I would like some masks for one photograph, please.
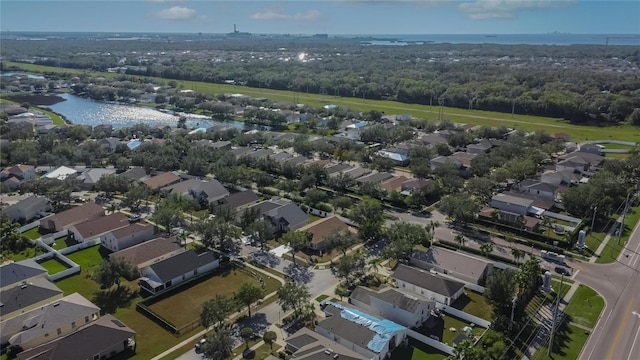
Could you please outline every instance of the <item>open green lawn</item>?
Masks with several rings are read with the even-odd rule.
[[[65,270],[68,268],[66,264],[61,261],[56,257],[53,257],[53,258],[45,261],[39,264],[47,270],[49,275],[52,275]]]
[[[631,150],[635,148],[634,146],[625,145],[621,144],[608,143],[602,144],[600,145],[603,145],[605,149],[618,149]]]
[[[624,159],[629,158],[631,154],[627,153],[604,153],[604,156],[610,158],[620,159]]]
[[[52,245],[52,249],[53,248],[57,250],[60,250],[69,246],[73,245],[75,242],[72,240],[68,239],[67,235],[59,238],[55,239],[55,241]]]
[[[492,310],[490,306],[482,294],[470,290],[466,290],[464,294],[455,301],[451,306],[456,309],[460,310],[472,315],[488,320],[492,320]]]
[[[424,344],[412,338],[409,338],[408,345],[405,347],[399,347],[394,350],[391,355],[391,360],[440,360],[447,359],[448,355],[430,346]]]
[[[533,357],[536,360],[576,360],[588,338],[589,335],[582,329],[570,324],[566,321],[558,327],[558,328],[554,337],[555,341],[552,350],[551,356],[548,355],[548,347],[542,347],[536,351]]]
[[[83,272],[88,273],[92,273],[93,269],[98,267],[102,262],[108,255],[108,252],[103,249],[100,245],[96,245],[67,255],[65,256],[81,266]]]
[[[625,225],[619,241],[617,236],[612,236],[604,250],[596,260],[596,263],[608,263],[616,261],[627,242],[636,225],[640,219],[640,206],[635,206],[637,207],[630,208],[628,213],[626,214],[624,224]],[[617,218],[618,214],[613,217]]]
[[[453,340],[460,334],[465,334],[462,330],[465,327],[470,325],[470,323],[446,313],[443,318],[433,318],[434,326],[430,328],[427,326],[428,322],[417,330],[422,334],[428,336],[434,335],[438,337],[440,341],[453,347]],[[473,330],[473,335],[477,336],[481,335],[484,329],[476,326]],[[455,332],[450,330],[455,327]]]
[[[564,120],[537,116],[520,115],[516,114],[512,119],[512,114],[485,111],[460,109],[444,107],[444,118],[453,122],[490,126],[505,126],[527,131],[542,130],[549,132],[560,132],[570,134],[572,141],[613,139],[640,142],[640,132],[637,127],[626,125],[606,127],[606,131],[600,127],[568,124]],[[409,104],[391,101],[371,100],[349,97],[344,97],[310,94],[288,91],[274,90],[233,85],[208,83],[191,81],[177,81],[179,88],[195,90],[199,92],[220,94],[227,93],[240,93],[253,97],[264,97],[277,101],[291,102],[296,98],[296,103],[302,103],[313,106],[323,106],[329,103],[359,111],[378,110],[389,114],[398,113],[409,113],[419,118],[435,119],[439,110],[437,106],[432,107],[427,105]],[[26,72],[46,73],[87,74],[111,78],[120,74],[60,68],[11,62],[5,62],[7,69],[14,66]],[[159,83],[167,83],[167,79],[152,78],[144,77]]]
[[[2,261],[11,260],[16,262],[19,261],[32,258],[45,252],[38,246],[29,246],[24,250],[18,253],[4,252],[2,257]]]
[[[22,233],[21,235],[29,239],[34,240],[40,238],[42,235],[39,230],[41,229],[38,226],[27,231]]]
[[[221,273],[216,273],[207,277],[202,281],[195,281],[191,284],[187,285],[178,292],[147,306],[154,312],[175,326],[180,327],[190,323],[198,319],[200,314],[200,310],[203,303],[217,295],[228,297],[232,297],[234,292],[245,282],[249,282],[260,287],[259,281],[255,278],[246,270],[236,268],[232,268]],[[279,281],[273,278],[261,274],[265,281],[265,295],[278,289],[280,285]],[[176,311],[177,307],[182,310]]]
[[[579,285],[564,311],[571,319],[571,321],[584,326],[593,328],[597,321],[604,306],[604,299],[597,294],[593,289],[583,285]]]

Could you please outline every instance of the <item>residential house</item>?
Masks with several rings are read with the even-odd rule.
[[[0,322],[0,344],[8,343],[13,346],[18,346],[25,350],[29,349],[75,332],[81,327],[99,318],[100,308],[95,305],[78,293],[74,293],[54,302],[19,315],[7,320]]]
[[[579,157],[572,157],[567,159],[560,161],[556,164],[555,170],[562,172],[572,172],[581,173],[587,170],[588,166],[588,162]]]
[[[308,231],[312,236],[307,246],[313,250],[320,251],[320,253],[332,245],[326,240],[328,236],[336,232],[343,231],[348,231],[354,233],[357,231],[355,228],[351,227],[341,220],[336,216],[332,216],[323,218],[299,228],[298,231]]]
[[[13,191],[17,190],[22,182],[16,177],[12,176],[2,181],[2,183],[9,191]]]
[[[486,139],[482,139],[476,143],[467,145],[466,150],[468,153],[477,155],[480,154],[485,154],[489,152],[493,146],[492,142],[490,140]]]
[[[258,209],[261,215],[272,227],[272,231],[275,233],[296,230],[307,224],[309,217],[306,213],[299,208],[299,206],[290,200],[274,198],[248,207],[247,209]]]
[[[561,186],[563,185],[568,186],[573,184],[577,184],[581,180],[582,176],[573,172],[573,171],[568,172],[564,171],[548,170],[543,173],[540,177],[541,182],[557,186]]]
[[[460,282],[455,281],[434,275],[427,271],[406,265],[400,264],[396,269],[391,277],[395,282],[398,288],[402,290],[407,290],[446,305],[450,305],[464,293],[464,284]]]
[[[461,164],[461,174],[462,176],[466,176],[468,172],[468,171],[471,167],[471,163],[474,157],[475,159],[476,155],[476,154],[464,152],[456,152],[451,155],[448,158],[453,160]]]
[[[229,191],[218,181],[214,179],[208,181],[196,179],[189,179],[172,185],[161,188],[161,192],[166,196],[170,194],[178,194],[189,197],[199,201],[206,202],[210,204],[216,203],[229,195]]]
[[[465,282],[480,285],[484,283],[488,275],[490,275],[493,269],[492,263],[476,257],[463,253],[435,246],[431,246],[427,251],[414,250],[410,259],[410,265],[426,270],[432,270],[439,273],[445,274]]]
[[[52,124],[48,124],[41,126],[37,127],[37,135],[41,136],[43,135],[59,133],[62,129],[64,127]]]
[[[570,168],[573,167],[574,169],[573,171],[581,172],[589,169],[593,167],[598,167],[604,162],[605,158],[597,152],[583,151],[583,148],[581,146],[580,150],[565,154],[558,157],[559,162],[556,166],[556,170],[561,171],[571,171]],[[559,164],[561,167],[557,168]]]
[[[248,153],[253,151],[253,148],[249,147],[237,147],[239,148],[232,149],[231,152],[236,158],[239,158],[244,155]]]
[[[356,179],[369,174],[371,173],[371,170],[367,168],[361,167],[358,166],[351,169],[343,172],[344,176],[350,177],[352,179]],[[330,176],[336,175],[338,174],[333,174]]]
[[[409,162],[409,158],[407,153],[405,153],[401,152],[396,149],[389,149],[387,150],[381,150],[377,152],[377,155],[383,157],[387,158],[392,160],[396,166],[407,166]]]
[[[176,237],[159,237],[127,248],[110,254],[109,258],[120,258],[131,263],[140,269],[148,266],[154,263],[161,261],[186,250],[184,246],[180,244]]]
[[[32,259],[26,259],[21,261],[9,263],[0,267],[0,290],[4,291],[7,289],[26,283],[32,282],[39,278],[46,278],[48,274],[47,270],[37,263]]]
[[[115,174],[116,170],[115,169],[97,168],[94,168],[87,170],[77,177],[78,180],[81,181],[81,187],[86,190],[93,190],[96,184],[103,176]]]
[[[102,207],[94,203],[87,203],[82,205],[73,207],[70,209],[40,220],[40,228],[52,232],[56,232],[64,230],[73,225],[93,219],[104,216],[105,212]]]
[[[286,340],[285,352],[298,360],[369,360],[373,359],[359,354],[352,350],[305,327],[292,334]]]
[[[140,278],[139,285],[141,289],[154,295],[170,288],[174,287],[187,280],[196,276],[204,274],[214,270],[218,268],[220,264],[219,259],[215,253],[209,251],[198,255],[194,250],[190,249],[150,265],[141,270],[142,277]]]
[[[168,125],[160,125],[162,124],[154,126],[150,130],[150,135],[154,137],[155,138],[162,138],[166,135],[170,133],[171,129],[172,128]]]
[[[111,124],[100,124],[93,127],[93,133],[95,138],[107,135],[110,135],[113,131],[113,125]]]
[[[386,180],[381,183],[380,182],[380,187],[384,189],[389,192],[402,190],[401,189],[404,183],[408,180],[409,180],[406,176],[402,175],[400,176],[396,176],[390,179]]]
[[[585,153],[589,153],[599,155],[602,153],[602,148],[603,150],[604,146],[599,144],[585,143],[586,144],[581,144],[579,147],[579,151]]]
[[[508,212],[514,213],[522,216],[526,216],[533,211],[532,208],[533,200],[515,196],[505,193],[500,193],[492,196],[490,206],[494,208]]]
[[[232,145],[233,144],[229,141],[224,141],[220,140],[220,141],[215,142],[210,145],[213,149],[223,149],[227,150],[231,149]]]
[[[44,277],[39,277],[28,281],[18,283],[14,283],[14,286],[3,289],[0,293],[0,321],[6,320],[59,299],[63,297],[63,291],[56,286]]]
[[[528,181],[524,180],[526,181],[521,182],[519,187],[521,192],[540,197],[547,199],[553,200],[557,198],[556,197],[559,186],[539,181]]]
[[[3,214],[13,221],[25,223],[39,216],[41,217],[52,210],[50,202],[47,197],[37,196],[33,195],[25,199],[2,210]]]
[[[55,168],[41,176],[41,178],[46,178],[63,180],[70,176],[76,175],[78,170],[64,166],[60,166],[60,167]]]
[[[117,147],[121,142],[122,141],[118,138],[114,137],[109,137],[99,140],[98,142],[101,148],[108,151],[112,152],[116,151]]]
[[[431,315],[431,311],[436,307],[435,302],[414,294],[410,294],[398,289],[386,288],[376,291],[370,289],[359,285],[350,295],[349,302],[359,308],[367,312],[392,321],[409,328],[420,327]]]
[[[79,243],[97,238],[101,238],[102,242],[106,234],[114,230],[129,226],[129,220],[127,216],[120,212],[116,212],[108,215],[88,220],[84,222],[70,226],[68,230],[68,237],[73,240]]]
[[[288,164],[297,165],[301,165],[308,160],[306,157],[302,156],[298,156],[285,160]]]
[[[21,352],[17,356],[17,360],[58,360],[81,359],[91,359],[98,360],[107,359],[115,356],[126,350],[131,350],[135,349],[135,338],[136,332],[111,315],[108,314],[100,318],[81,327],[76,331],[66,336],[58,338],[55,340]]]
[[[171,172],[166,172],[150,177],[142,182],[152,189],[159,189],[179,182],[181,177]]]
[[[432,181],[431,179],[410,179],[405,182],[402,183],[401,188],[401,193],[404,195],[409,195],[414,191],[419,190],[429,185]]]
[[[407,328],[390,320],[381,319],[353,308],[336,303],[328,302],[323,305],[326,318],[318,322],[316,326],[316,332],[361,355],[368,359],[382,360],[387,358],[391,351],[403,343],[407,335]]]
[[[154,237],[154,227],[144,221],[131,223],[129,225],[111,231],[105,234],[101,239],[101,245],[105,248],[114,252],[122,250],[141,243],[151,239]]]
[[[24,181],[31,180],[35,178],[35,167],[31,165],[17,165],[15,166],[7,167],[0,172],[0,178],[3,179],[13,176],[18,178],[21,182]]]
[[[417,139],[425,145],[431,147],[433,147],[437,145],[442,144],[448,145],[448,142],[449,134],[445,133],[429,133],[421,136]]]
[[[271,157],[275,162],[280,163],[284,162],[294,157],[293,156],[293,155],[287,152],[283,151],[275,154]]]
[[[129,179],[140,181],[145,178],[147,177],[147,175],[145,169],[141,167],[133,167],[119,174],[118,176],[123,177]]]
[[[451,164],[462,170],[463,165],[461,161],[445,156],[438,156],[430,160],[430,167],[432,172],[436,171],[438,169],[449,164]]]
[[[326,170],[329,177],[330,176],[347,171],[354,168],[346,163],[333,163],[326,166],[325,167]]]
[[[361,184],[369,183],[372,184],[376,185],[381,183],[382,182],[390,179],[393,178],[393,175],[389,173],[385,172],[376,172],[371,174],[363,176],[362,176],[356,179],[356,183]]]
[[[245,190],[234,193],[220,200],[219,201],[219,206],[224,207],[228,207],[234,210],[239,210],[256,203],[260,201],[260,197],[252,190],[246,189]]]

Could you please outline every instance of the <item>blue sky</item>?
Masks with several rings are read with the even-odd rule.
[[[609,1],[579,0],[479,0],[467,1],[445,0],[333,0],[259,1],[237,0],[233,1],[201,0],[109,0],[78,0],[74,1],[54,0],[1,0],[0,5],[0,29],[4,31],[145,32],[224,33],[232,31],[234,22],[240,31],[256,33],[276,33],[309,34],[317,33],[340,34],[532,34],[558,31],[579,34],[640,34],[640,0]]]

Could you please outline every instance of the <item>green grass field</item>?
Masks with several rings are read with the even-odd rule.
[[[472,315],[488,320],[492,320],[492,310],[490,306],[486,301],[483,295],[470,290],[466,290],[464,294],[457,299],[451,306],[456,309],[460,310]]]
[[[38,226],[27,231],[22,233],[21,235],[29,239],[33,240],[37,239],[43,235],[39,232],[40,228]]]
[[[39,264],[47,270],[49,275],[52,275],[65,270],[68,268],[65,263],[61,261],[56,257],[53,258],[45,261]]]
[[[630,208],[624,219],[624,230],[621,235],[619,241],[617,235],[611,237],[605,248],[596,260],[596,263],[610,263],[616,261],[618,257],[623,250],[633,230],[640,219],[640,206],[635,206],[637,207]],[[603,233],[593,233],[601,243],[604,238]],[[614,214],[613,218],[617,218],[619,216]],[[592,242],[595,240],[591,239],[588,241]],[[600,240],[601,236],[602,240]]]
[[[202,305],[216,295],[224,296],[228,298],[232,297],[234,292],[245,282],[249,282],[256,286],[260,286],[258,280],[254,278],[246,271],[238,269],[231,269],[223,273],[216,274],[200,282],[193,282],[196,284],[148,306],[153,311],[175,326],[180,327],[198,319]],[[280,282],[273,278],[264,276],[265,280],[265,295],[278,289]],[[180,311],[175,310],[180,307]]]
[[[82,271],[86,273],[91,273],[95,268],[99,267],[103,260],[107,256],[102,249],[100,245],[96,245],[67,255],[65,256],[81,266]]]
[[[624,145],[620,144],[608,143],[604,143],[606,144],[602,144],[605,148],[606,149],[619,149],[630,150],[634,149],[634,146]]]
[[[391,355],[391,360],[442,360],[447,359],[447,354],[444,353],[430,346],[424,344],[410,337],[407,347],[399,347],[394,350]]]
[[[640,142],[640,128],[627,125],[613,126],[604,128],[592,126],[584,126],[569,124],[562,119],[534,116],[503,113],[475,110],[468,110],[444,107],[444,118],[453,122],[490,126],[505,126],[527,131],[544,130],[549,133],[560,132],[570,134],[572,141],[615,139],[629,141]],[[349,97],[341,97],[301,93],[290,91],[264,89],[224,84],[218,84],[190,81],[177,81],[180,88],[194,90],[199,92],[220,94],[227,93],[240,93],[253,97],[264,97],[277,101],[302,103],[313,106],[323,106],[329,103],[359,111],[379,110],[389,114],[408,113],[419,118],[436,119],[439,107],[426,105],[408,104],[393,101],[371,100]],[[5,62],[6,67],[16,67],[23,71],[39,73],[74,74],[88,74],[96,76],[115,77],[120,74],[95,72],[83,70],[69,69],[11,62]],[[168,79],[145,78],[160,83],[166,83]]]
[[[555,336],[554,346],[550,357],[548,354],[548,347],[542,347],[536,351],[533,357],[536,360],[577,360],[582,348],[586,342],[589,335],[582,329],[565,322],[559,326]]]
[[[583,285],[579,285],[564,311],[570,317],[572,322],[588,327],[593,328],[597,321],[604,306],[604,299],[597,294],[593,289]]]

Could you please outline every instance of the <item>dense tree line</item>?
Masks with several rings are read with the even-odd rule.
[[[636,73],[625,71],[608,71],[592,66],[593,61],[618,67],[624,60],[630,68],[640,60],[640,51],[635,47],[582,45],[560,47],[556,46],[443,44],[429,44],[399,47],[363,47],[356,41],[333,40],[324,42],[299,40],[227,41],[217,37],[216,41],[168,42],[149,42],[131,41],[109,42],[109,56],[104,56],[105,44],[99,42],[54,40],[35,45],[24,42],[7,40],[3,42],[3,54],[9,58],[28,55],[41,57],[35,62],[45,65],[101,70],[116,65],[125,56],[129,65],[144,65],[144,68],[128,70],[129,74],[162,77],[172,79],[221,83],[229,79],[249,86],[314,93],[401,101],[405,102],[497,111],[560,117],[579,123],[615,123],[635,119],[630,116],[640,105],[640,78]],[[286,55],[294,57],[297,52],[302,51],[321,57],[323,61],[300,62],[279,60],[276,48],[286,48]],[[154,61],[142,64],[130,51],[153,50]],[[249,52],[261,52],[266,54],[263,60],[251,59]],[[212,67],[209,59],[213,57],[224,59]],[[245,61],[233,61],[240,56]],[[190,50],[189,55],[179,50]],[[79,49],[78,43],[87,44]]]

